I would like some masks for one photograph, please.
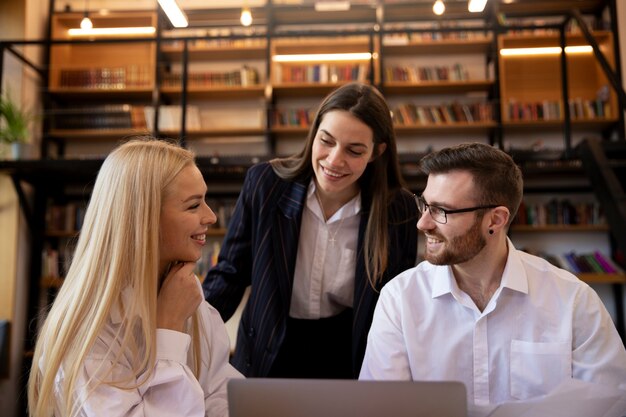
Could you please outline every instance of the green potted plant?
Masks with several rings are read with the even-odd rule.
[[[18,106],[14,101],[10,99],[9,95],[4,96],[0,96],[0,143],[3,144],[5,153],[9,147],[14,147],[13,154],[19,154],[15,148],[19,148],[20,144],[28,142],[29,127],[32,117],[29,113]]]

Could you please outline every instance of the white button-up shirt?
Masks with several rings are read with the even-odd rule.
[[[483,311],[479,310],[471,298],[458,288],[450,266],[435,266],[426,261],[394,278],[382,289],[370,331],[360,379],[393,380],[459,380],[466,385],[469,403],[479,405],[526,399],[547,393],[565,379],[573,378],[616,386],[626,382],[626,351],[609,315],[597,294],[585,283],[566,271],[555,267],[543,259],[515,250],[509,239],[509,253],[501,284]]]
[[[121,311],[115,308],[84,362],[76,384],[75,397],[84,399],[76,416],[83,417],[118,416],[132,417],[147,416],[153,417],[166,416],[228,417],[227,383],[230,378],[242,378],[241,374],[229,364],[229,341],[224,324],[218,312],[206,302],[202,302],[198,308],[202,335],[200,344],[202,361],[199,378],[192,373],[191,338],[189,334],[166,329],[156,329],[156,360],[151,378],[135,389],[123,389],[102,383],[93,390],[87,382],[101,379],[106,376],[107,380],[124,381],[131,386],[143,377],[131,374],[132,365],[128,360],[129,352],[123,352],[115,365],[112,359],[120,350],[120,344],[116,337],[121,321]],[[61,390],[64,373],[62,367],[55,377],[56,415],[61,415],[61,404],[66,394]],[[130,302],[128,291],[123,291],[123,300]],[[39,368],[45,367],[45,354],[40,359]]]
[[[290,317],[302,319],[317,319],[337,315],[347,307],[351,308],[353,304],[357,246],[361,204],[360,193],[344,205],[325,222],[321,207],[315,195],[315,184],[312,180],[308,189],[304,210],[302,216],[290,310]]]

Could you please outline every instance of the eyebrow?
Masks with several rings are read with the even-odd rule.
[[[205,196],[200,194],[197,194],[190,196],[184,200],[183,199],[183,203],[185,203],[193,200],[200,199],[204,199],[205,197]]]
[[[348,143],[348,146],[357,146],[361,147],[368,148],[368,145],[360,142],[355,142],[351,143]],[[324,133],[331,137],[332,139],[337,140],[330,132],[324,129],[319,129],[319,131]]]

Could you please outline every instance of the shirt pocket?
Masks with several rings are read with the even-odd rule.
[[[517,340],[512,340],[511,345],[510,381],[511,397],[522,400],[546,394],[563,381],[571,378],[571,346],[564,342],[532,342]]]

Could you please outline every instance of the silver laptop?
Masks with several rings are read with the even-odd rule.
[[[230,417],[404,417],[467,417],[467,403],[465,386],[461,382],[443,381],[368,381],[344,380],[249,378],[251,379],[231,379],[228,384],[228,396]]]

